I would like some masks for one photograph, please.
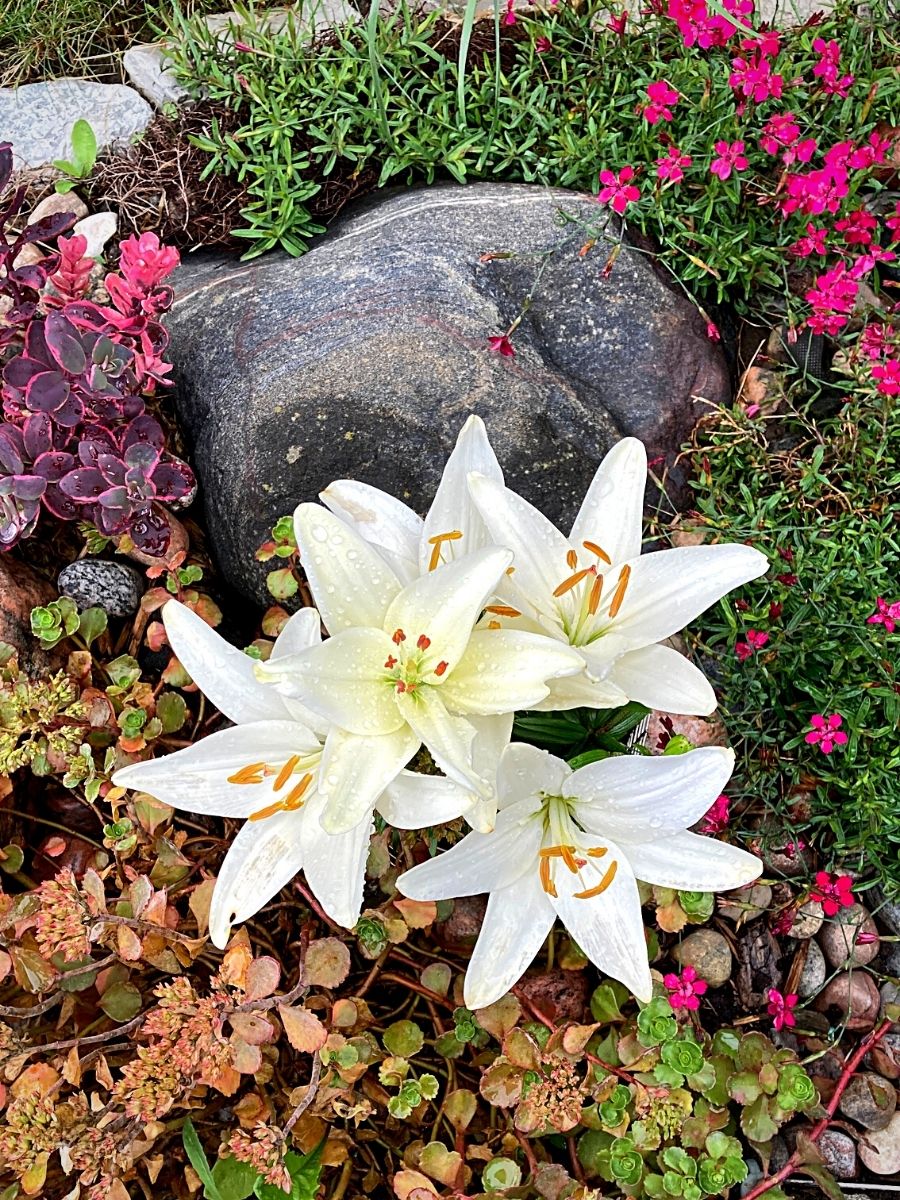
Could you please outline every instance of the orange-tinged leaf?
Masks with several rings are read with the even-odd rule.
[[[295,1006],[293,1007],[279,1007],[277,1011],[284,1027],[287,1038],[293,1048],[303,1053],[313,1053],[323,1046],[328,1036],[327,1029],[316,1015],[304,1007]]]
[[[433,924],[437,917],[437,907],[435,903],[402,898],[393,900],[393,906],[402,916],[408,927],[414,929],[421,929]]]
[[[272,995],[280,980],[281,968],[277,960],[270,956],[262,956],[253,960],[247,967],[244,989],[247,1001],[260,1000]]]
[[[424,1175],[417,1171],[409,1170],[402,1170],[395,1173],[392,1183],[394,1192],[399,1200],[410,1200],[412,1191],[421,1190],[431,1196],[435,1196],[431,1181]]]
[[[127,925],[119,925],[116,932],[117,944],[117,951],[120,957],[127,961],[136,961],[141,957],[142,949],[142,941],[136,932]]]

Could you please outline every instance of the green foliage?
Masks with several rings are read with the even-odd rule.
[[[39,606],[32,609],[30,615],[31,631],[40,641],[43,648],[48,650],[54,647],[62,639],[76,632],[79,626],[79,616],[77,607],[74,602],[65,596],[44,606]]]
[[[266,562],[274,558],[286,561],[286,565],[270,571],[267,576],[267,589],[279,601],[287,600],[298,593],[300,581],[298,568],[299,554],[293,527],[293,518],[285,515],[277,520],[272,530],[272,539],[263,544],[256,552],[257,561]]]
[[[900,748],[896,736],[900,715],[896,652],[900,636],[868,622],[879,595],[889,602],[900,600],[900,409],[896,400],[851,383],[841,407],[822,401],[800,408],[786,400],[774,417],[748,419],[739,413],[717,412],[701,429],[694,459],[694,485],[701,526],[719,541],[751,542],[770,557],[769,573],[726,598],[702,617],[699,652],[715,658],[721,710],[739,759],[729,790],[737,814],[750,805],[760,819],[762,844],[777,848],[803,837],[829,859],[845,862],[854,873],[877,873],[889,887],[900,886]],[[812,714],[840,713],[850,741],[827,756],[804,740]],[[751,628],[768,633],[770,642],[742,664],[733,648]]]
[[[56,169],[65,173],[69,178],[56,181],[55,190],[60,194],[64,194],[72,190],[79,181],[89,177],[96,162],[97,150],[97,139],[92,127],[83,117],[74,122],[71,134],[72,160],[54,160],[53,165]]]
[[[405,4],[389,15],[372,6],[368,20],[336,30],[313,47],[293,20],[279,33],[266,32],[250,12],[242,36],[256,53],[223,50],[199,23],[178,17],[174,30],[176,66],[183,83],[236,110],[239,124],[231,133],[219,127],[199,143],[211,156],[211,170],[233,173],[248,186],[250,199],[243,212],[250,255],[278,245],[297,255],[318,229],[308,205],[332,176],[342,179],[377,170],[379,185],[437,178],[514,180],[592,191],[600,169],[631,165],[640,170],[641,200],[629,209],[629,222],[657,239],[661,258],[685,285],[699,292],[745,296],[762,286],[782,295],[786,287],[784,245],[802,233],[806,218],[793,217],[788,235],[772,214],[772,200],[781,175],[780,163],[758,147],[758,127],[735,114],[729,79],[734,47],[686,48],[673,21],[651,13],[621,40],[605,26],[610,9],[600,0],[578,6],[561,4],[546,12],[518,13],[516,24],[495,29],[500,61],[491,48],[467,52],[475,4],[468,4],[459,35],[449,36],[440,13],[411,12]],[[778,70],[792,81],[789,106],[801,128],[827,145],[867,135],[879,118],[895,125],[900,111],[900,81],[894,68],[895,46],[883,0],[861,15],[846,0],[817,24],[785,32]],[[823,98],[812,72],[815,37],[841,40],[841,67],[877,90],[877,105]],[[654,127],[635,115],[649,83],[664,77],[681,95],[672,123]],[[743,176],[722,181],[708,172],[716,140],[745,140],[750,167]],[[660,187],[652,163],[666,150],[659,133],[694,160],[683,185]],[[549,38],[553,51],[539,55],[536,39]]]

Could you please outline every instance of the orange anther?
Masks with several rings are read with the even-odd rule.
[[[586,577],[594,573],[591,567],[578,571],[560,584],[552,594],[558,598],[576,586]]]
[[[555,898],[558,894],[551,877],[551,865],[550,858],[546,857],[541,857],[539,870],[541,885],[545,893]]]
[[[431,641],[426,635],[422,634],[417,641],[417,647],[421,650],[425,650],[430,647]]]
[[[608,847],[599,847],[589,848],[587,851],[588,856],[596,858],[604,857],[608,852]]]
[[[566,556],[566,561],[570,570],[574,571],[577,566],[577,552],[573,549],[569,549]]]
[[[617,861],[614,860],[601,880],[595,887],[574,894],[574,898],[583,899],[588,899],[593,898],[605,892],[612,882],[617,871]]]
[[[608,564],[611,565],[612,561],[606,552],[597,544],[591,541],[584,541],[583,543],[584,547]]]
[[[306,792],[313,779],[312,773],[307,773],[288,794],[283,801],[284,808],[289,810],[301,807],[301,798]]]
[[[622,568],[616,587],[610,606],[609,613],[610,618],[614,618],[620,609],[626,592],[631,572],[631,566],[626,563]]]
[[[434,669],[434,674],[439,677],[443,676],[448,668],[449,665],[447,661],[440,661]]]
[[[501,616],[512,618],[518,617],[522,615],[520,611],[509,605],[490,605],[485,607],[485,611]]]
[[[278,774],[274,782],[273,787],[275,791],[279,790],[287,783],[299,761],[300,755],[294,755],[285,762]]]
[[[265,762],[259,762],[246,765],[241,768],[234,774],[228,777],[228,782],[235,784],[252,784],[262,782],[262,774],[266,766]]]
[[[394,644],[398,645],[407,639],[403,629],[398,628],[391,637]]]
[[[603,584],[603,575],[597,575],[590,592],[588,603],[588,610],[591,615],[596,614],[602,594]]]

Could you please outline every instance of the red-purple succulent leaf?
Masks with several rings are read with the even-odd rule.
[[[51,514],[62,520],[77,520],[85,518],[85,512],[60,490],[58,483],[49,482],[43,497],[43,504]]]
[[[12,477],[13,493],[17,499],[25,501],[35,501],[40,500],[46,490],[47,482],[44,478],[32,475],[18,475]]]
[[[71,375],[80,375],[86,370],[87,358],[76,329],[62,313],[52,312],[47,314],[45,322],[45,334],[47,345],[60,367]]]
[[[45,335],[44,322],[36,319],[29,326],[25,336],[25,349],[28,357],[44,364],[45,370],[56,366],[48,346]]]
[[[149,445],[162,452],[165,445],[165,437],[162,428],[154,418],[146,414],[131,421],[124,431],[122,437],[122,447],[126,450],[139,443]]]
[[[107,484],[102,474],[97,468],[89,467],[73,469],[61,479],[59,485],[65,495],[78,503],[93,503],[107,489]]]
[[[81,400],[71,393],[66,401],[52,416],[56,424],[68,429],[73,429],[82,422],[84,415],[84,406]]]
[[[21,435],[13,426],[0,426],[0,466],[5,474],[14,475],[22,472],[24,468],[24,447]]]
[[[78,453],[85,465],[96,465],[98,455],[102,453],[118,454],[118,446],[112,433],[108,428],[98,425],[84,426],[81,436]]]
[[[63,310],[67,318],[73,322],[78,328],[93,331],[101,331],[106,329],[109,323],[104,311],[97,305],[90,301],[76,301],[66,305]]]
[[[50,417],[45,413],[31,413],[25,421],[23,429],[24,446],[30,458],[35,461],[40,455],[52,450],[52,423]]]
[[[113,454],[100,454],[97,459],[97,465],[106,480],[111,484],[119,486],[125,486],[127,472],[124,464],[120,458]]]
[[[30,264],[16,268],[11,274],[13,281],[21,286],[38,291],[44,286],[49,270],[49,265],[42,264]]]
[[[63,212],[50,215],[26,226],[17,242],[22,245],[39,241],[50,241],[73,228],[79,219],[76,214],[71,212]]]
[[[36,458],[32,469],[34,473],[41,476],[51,483],[55,483],[73,469],[75,460],[70,453],[62,451],[49,451]]]
[[[171,533],[168,523],[163,515],[155,508],[148,507],[129,523],[128,531],[137,548],[146,553],[156,556],[164,554],[169,544]]]
[[[70,385],[61,374],[55,371],[45,371],[33,376],[26,389],[25,399],[28,409],[33,412],[48,413],[56,413],[64,405],[70,394]]]
[[[124,454],[124,461],[130,469],[129,474],[133,471],[143,478],[149,477],[156,467],[160,459],[160,451],[154,446],[146,443],[138,442],[130,445]]]
[[[195,485],[195,478],[189,466],[180,460],[174,458],[162,462],[157,467],[152,476],[152,481],[156,489],[157,499],[166,502],[181,499],[185,496],[190,494]]]
[[[46,364],[21,354],[9,360],[3,369],[3,378],[8,385],[21,390],[25,388],[33,377],[48,370]]]
[[[105,509],[122,510],[130,510],[130,503],[127,489],[123,486],[119,486],[110,488],[100,494],[97,498],[98,503]]]

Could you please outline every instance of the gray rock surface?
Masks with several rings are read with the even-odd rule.
[[[651,458],[664,454],[671,463],[700,410],[695,396],[722,403],[729,393],[725,361],[693,306],[665,280],[647,255],[624,246],[607,279],[602,271],[618,236],[600,231],[606,214],[589,195],[518,185],[479,184],[466,187],[443,185],[383,197],[346,217],[298,261],[276,254],[243,265],[219,254],[188,261],[173,278],[177,298],[169,318],[180,415],[193,444],[215,552],[226,578],[244,592],[264,601],[264,572],[252,558],[274,520],[339,477],[353,476],[399,495],[420,512],[429,503],[448,453],[468,413],[482,415],[511,485],[563,525],[570,520],[602,455],[625,432],[644,438]],[[513,336],[515,357],[504,357],[488,347],[488,336],[503,333],[519,315],[543,262],[543,271],[531,305]],[[582,226],[560,227],[560,209],[599,228],[592,252],[578,256],[587,236]]]
[[[123,53],[122,65],[132,85],[155,106],[161,108],[168,103],[178,103],[187,99],[190,93],[178,82],[166,56],[166,45],[160,42],[135,45]]]
[[[858,1174],[857,1152],[853,1139],[838,1129],[827,1129],[822,1135],[817,1144],[825,1165],[838,1180],[851,1180],[856,1178]]]
[[[64,78],[50,81],[25,85],[15,89],[0,89],[0,129],[3,139],[12,143],[16,168],[37,167],[71,157],[71,129],[79,118],[89,121],[96,136],[98,148],[127,141],[143,130],[152,118],[153,110],[135,90],[124,85],[101,83],[86,79]]]
[[[825,924],[819,934],[819,941],[830,967],[869,965],[877,956],[879,951],[879,939],[876,925],[866,909],[861,904],[855,904],[851,907],[843,910]],[[862,941],[857,941],[861,934],[865,936]]]
[[[58,584],[61,593],[75,601],[82,609],[95,606],[103,608],[108,615],[118,617],[129,616],[137,610],[143,590],[143,583],[137,571],[125,564],[110,560],[83,558],[71,563],[59,573]]]
[[[876,1131],[868,1131],[860,1142],[859,1155],[863,1163],[870,1171],[883,1176],[892,1176],[900,1172],[900,1113],[895,1113],[890,1122],[884,1129]]]
[[[673,951],[673,956],[682,967],[688,965],[693,966],[699,976],[707,981],[711,987],[718,987],[727,982],[731,975],[732,963],[732,953],[728,942],[723,935],[712,929],[702,928],[688,935]]]
[[[814,941],[809,939],[807,949],[807,955],[797,987],[798,995],[804,1000],[816,994],[824,984],[827,974],[827,968],[825,958],[819,945]]]
[[[890,1122],[897,1107],[897,1094],[891,1083],[872,1072],[863,1072],[853,1077],[841,1097],[840,1110],[845,1116],[870,1130],[879,1130],[885,1128]]]

